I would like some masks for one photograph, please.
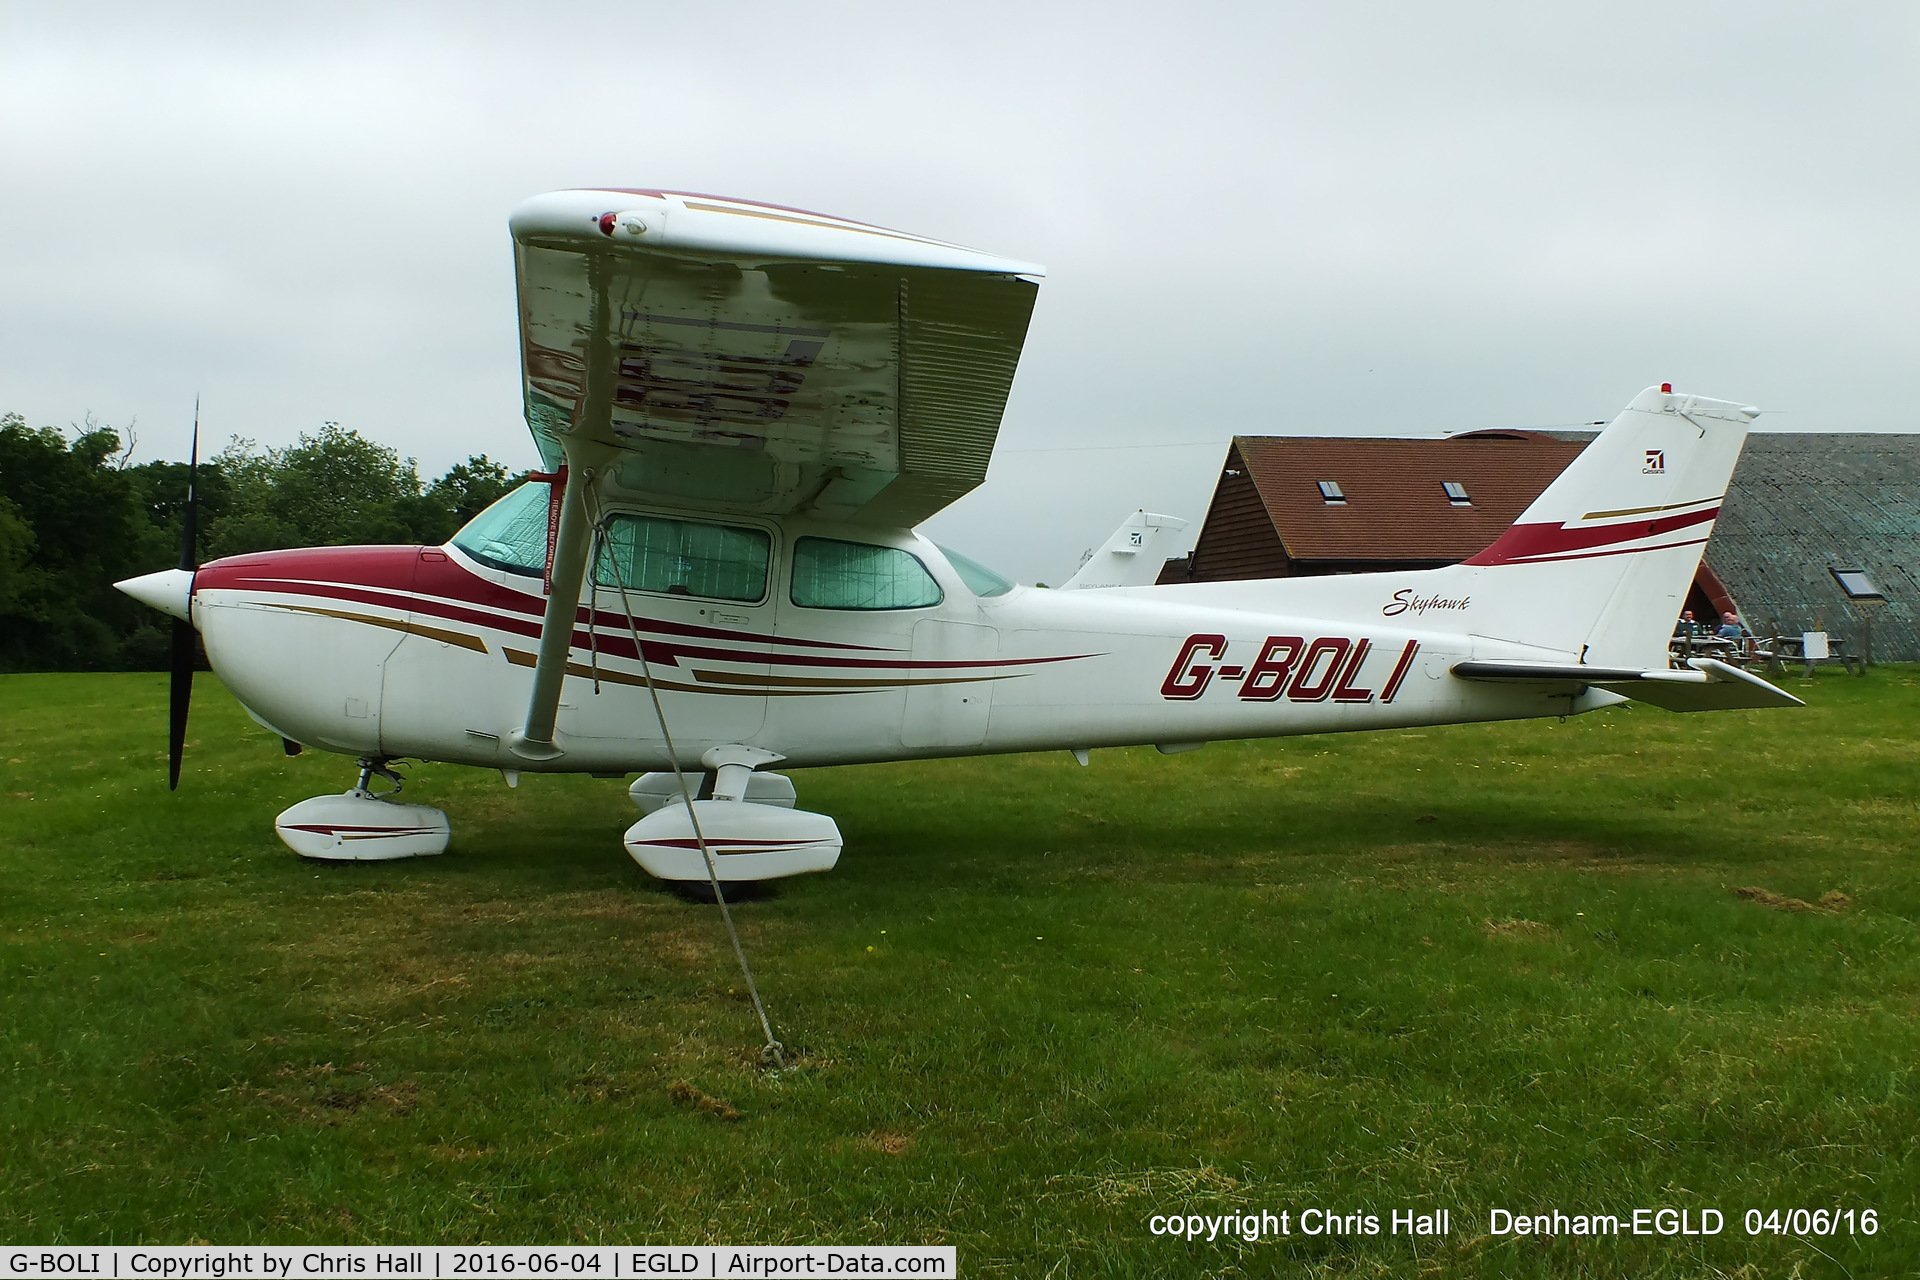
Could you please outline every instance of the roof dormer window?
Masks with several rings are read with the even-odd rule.
[[[1442,487],[1450,505],[1458,507],[1467,507],[1472,505],[1472,501],[1468,491],[1463,482],[1455,481],[1444,481]]]
[[[1829,572],[1850,599],[1859,600],[1875,600],[1884,601],[1886,596],[1863,570],[1830,568]]]
[[[1346,505],[1347,498],[1339,483],[1331,480],[1320,480],[1315,483],[1326,505]]]

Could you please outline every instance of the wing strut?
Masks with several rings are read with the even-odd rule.
[[[528,760],[551,760],[565,753],[555,741],[555,726],[564,677],[570,654],[590,546],[591,523],[584,510],[584,492],[592,482],[592,473],[568,469],[573,481],[564,485],[551,569],[551,591],[548,595],[525,726],[508,738],[512,752]]]
[[[564,754],[555,734],[558,707],[571,650],[591,541],[592,523],[586,512],[585,495],[595,480],[594,462],[607,450],[591,443],[592,437],[609,429],[613,397],[615,332],[609,302],[609,267],[602,254],[589,261],[588,274],[593,293],[590,327],[584,336],[586,385],[571,430],[562,443],[566,458],[553,483],[560,486],[561,499],[557,529],[550,536],[551,555],[547,573],[548,594],[525,726],[509,736],[508,746],[516,755],[529,760],[552,760]]]

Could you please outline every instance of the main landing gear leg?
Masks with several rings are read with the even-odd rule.
[[[405,788],[403,779],[391,766],[389,757],[363,757],[358,762],[360,771],[357,784],[351,794],[372,798],[380,798],[396,795]],[[387,779],[392,785],[390,791],[375,793],[371,788],[370,784],[375,775]]]
[[[445,813],[429,806],[397,803],[389,798],[401,792],[404,782],[386,757],[365,757],[359,761],[360,772],[354,788],[342,794],[316,797],[290,807],[276,818],[276,832],[292,851],[306,858],[329,861],[381,861],[443,853],[451,834]],[[371,787],[376,776],[391,782],[391,789],[376,793]]]

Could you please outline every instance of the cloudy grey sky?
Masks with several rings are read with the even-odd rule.
[[[1134,507],[1200,517],[1233,432],[1432,433],[1605,419],[1649,382],[1760,404],[1776,430],[1920,428],[1920,9],[1910,4],[1405,5],[829,4],[0,4],[0,405],[42,423],[138,420],[142,456],[182,456],[195,391],[214,442],[236,433],[277,445],[332,418],[416,456],[429,475],[474,451],[523,466],[535,459],[520,419],[507,212],[527,195],[570,185],[669,186],[814,208],[1044,263],[1050,267],[988,485],[931,523],[929,532],[1025,579],[1057,580]]]

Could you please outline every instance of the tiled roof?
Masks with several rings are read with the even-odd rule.
[[[1474,432],[1444,439],[1238,436],[1233,443],[1290,558],[1295,562],[1454,561],[1466,559],[1492,543],[1580,452],[1584,444],[1529,432]],[[1463,483],[1472,503],[1467,507],[1452,504],[1442,487],[1448,481]],[[1316,483],[1334,480],[1347,497],[1344,504],[1326,502]]]
[[[1859,644],[1865,620],[1871,619],[1875,657],[1884,660],[1920,660],[1920,434],[1758,434],[1750,435],[1706,555],[1736,599],[1749,626],[1765,631],[1777,622],[1783,632],[1823,628]],[[1831,569],[1862,569],[1887,597],[1886,603],[1859,604],[1848,600],[1830,574]]]

